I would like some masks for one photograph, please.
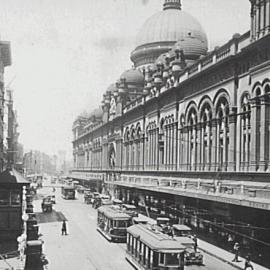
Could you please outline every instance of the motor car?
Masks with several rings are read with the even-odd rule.
[[[93,192],[93,196],[91,200],[92,205],[96,199],[100,198],[100,196],[101,194],[97,192]]]
[[[195,250],[195,243],[193,239],[191,237],[187,236],[182,236],[180,235],[178,236],[174,234],[173,238],[177,241],[179,241],[183,247],[184,246],[186,248],[185,253],[185,264],[188,265],[192,265],[194,264],[199,265],[203,265],[203,254],[197,250]],[[184,227],[180,227],[181,229],[185,229]],[[183,226],[185,225],[180,225]],[[177,225],[179,225],[178,223]]]
[[[81,194],[84,193],[85,187],[81,186],[82,185],[77,185],[76,188],[77,192]]]
[[[50,195],[51,202],[54,204],[56,204],[56,200],[55,195]]]
[[[181,224],[173,224],[173,226],[172,227],[174,236],[178,237],[182,236],[186,236],[191,237],[191,232],[192,232],[191,228],[185,225]]]
[[[191,248],[187,248],[185,252],[185,264],[188,265],[195,265],[193,264],[199,265],[203,265],[203,257],[202,253]]]
[[[84,193],[84,202],[87,204],[91,204],[93,201],[93,194],[91,193]]]
[[[106,205],[113,204],[111,200],[109,195],[101,194],[100,197],[101,201],[101,205]]]
[[[46,213],[44,212],[52,212],[53,206],[53,204],[50,198],[50,196],[48,196],[44,198],[43,199],[41,204],[42,212]]]
[[[129,204],[122,204],[122,208],[124,212],[132,216],[133,217],[138,217],[138,212],[136,206]]]

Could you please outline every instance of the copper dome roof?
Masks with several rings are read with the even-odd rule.
[[[120,81],[122,79],[124,79],[127,85],[130,86],[141,86],[141,88],[144,84],[144,77],[142,73],[138,70],[134,68],[124,71],[120,77]]]
[[[136,43],[136,49],[131,54],[131,59],[134,63],[136,67],[142,65],[152,63],[156,60],[157,57],[163,53],[168,52],[178,40],[186,39],[190,42],[185,44],[194,48],[194,50],[200,54],[206,54],[208,47],[208,43],[206,34],[199,22],[194,17],[179,9],[175,8],[169,8],[155,14],[146,21],[137,36]]]

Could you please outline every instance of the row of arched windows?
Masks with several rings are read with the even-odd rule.
[[[120,161],[116,163],[124,170],[171,170],[194,171],[265,171],[270,168],[270,80],[265,80],[264,82],[255,84],[251,91],[243,92],[237,105],[233,106],[227,91],[223,89],[218,91],[214,99],[204,95],[198,103],[192,101],[186,106],[185,111],[172,113],[165,116],[161,115],[143,126],[142,122],[126,127],[123,133],[122,147],[117,147],[115,154]],[[95,156],[88,153],[87,162]],[[97,166],[99,158],[95,158]]]

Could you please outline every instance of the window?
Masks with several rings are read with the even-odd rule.
[[[164,253],[160,253],[159,256],[159,263],[161,264],[165,264],[165,258]]]
[[[11,205],[14,206],[20,206],[21,204],[21,199],[20,192],[18,191],[11,191]]]
[[[126,227],[126,221],[118,220],[116,224],[117,227]]]
[[[170,254],[171,253],[167,254],[166,255],[166,263],[167,261],[166,265],[173,266],[171,265],[175,266],[173,265],[179,265],[179,258],[178,254],[174,253]]]
[[[11,194],[7,191],[9,190],[0,190],[0,206],[5,206],[9,205],[9,198],[10,200],[9,196]]]

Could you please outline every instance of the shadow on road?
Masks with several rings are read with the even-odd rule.
[[[40,223],[58,222],[60,222],[64,220],[67,220],[63,213],[62,212],[58,212],[53,210],[53,211],[49,213],[38,212],[34,213],[36,214],[37,222]]]

